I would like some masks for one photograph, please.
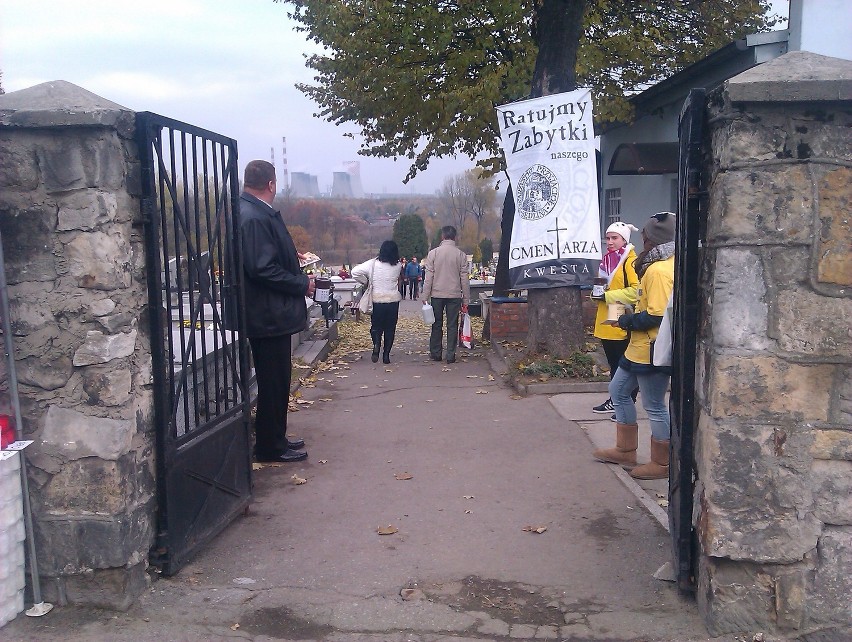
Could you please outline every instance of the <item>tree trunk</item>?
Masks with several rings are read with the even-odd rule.
[[[527,338],[527,352],[559,359],[566,358],[582,348],[584,341],[584,331],[582,319],[582,299],[579,287],[557,287],[559,288],[533,289],[528,290],[528,308],[529,328]]]
[[[531,87],[531,98],[573,90],[576,86],[576,63],[583,22],[586,0],[542,0],[536,10],[534,30],[536,41],[539,47]],[[528,294],[529,329],[527,339],[528,351],[551,355],[557,358],[567,356],[581,348],[583,341],[582,305],[579,288],[575,287],[529,289]],[[515,213],[513,190],[510,184],[504,203],[501,224],[501,242],[494,291],[494,296],[506,296],[510,287],[508,273],[509,254]]]
[[[515,204],[513,196],[513,192],[511,184],[509,184],[504,201],[501,222],[501,235],[497,267],[495,277],[495,282],[493,292],[494,296],[507,296],[510,285],[509,280],[508,265],[509,253],[511,245],[511,238],[515,213]]]
[[[582,35],[585,0],[544,0],[539,6],[536,17],[536,37],[539,47],[532,84],[531,97],[538,97],[572,90],[576,88],[575,70],[579,40]],[[529,327],[527,339],[527,351],[563,359],[581,348],[584,341],[581,297],[579,287],[573,286],[542,289],[529,289],[528,294],[528,307]]]

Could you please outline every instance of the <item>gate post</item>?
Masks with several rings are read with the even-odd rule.
[[[849,217],[852,199],[852,62],[795,51],[740,74],[709,95],[709,203],[701,282],[703,311],[698,327],[696,468],[697,472],[695,524],[698,538],[698,605],[712,635],[765,629],[783,632],[821,631],[833,639],[849,639],[852,623],[849,597],[852,593],[852,338],[852,256]]]
[[[46,601],[126,608],[147,587],[147,556],[154,537],[154,467],[150,349],[147,335],[144,254],[139,225],[139,162],[134,139],[134,112],[66,82],[56,81],[0,96],[0,209],[25,438],[34,440],[27,453],[41,587]],[[8,399],[0,399],[0,412],[8,412]]]

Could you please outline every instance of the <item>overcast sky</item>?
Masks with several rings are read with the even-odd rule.
[[[464,157],[432,161],[429,170],[405,186],[402,182],[410,163],[357,156],[358,142],[342,135],[348,130],[312,116],[318,107],[293,87],[296,82],[312,82],[312,76],[303,61],[311,46],[287,18],[287,6],[267,0],[147,0],[138,3],[118,0],[0,0],[0,67],[3,85],[7,93],[52,80],[66,80],[135,111],[153,111],[237,139],[241,167],[252,158],[270,159],[270,147],[274,147],[277,168],[282,169],[281,138],[286,137],[289,170],[318,174],[321,191],[331,186],[332,172],[341,170],[344,161],[360,160],[364,190],[376,193],[434,193],[448,175],[460,173],[474,164]],[[780,5],[786,17],[786,0],[775,0],[774,7]]]
[[[147,0],[138,3],[118,0],[0,0],[0,67],[4,89],[9,92],[53,80],[66,80],[136,111],[154,111],[237,139],[241,167],[252,158],[270,159],[270,147],[274,147],[277,168],[282,169],[281,137],[286,137],[289,170],[318,174],[321,191],[331,185],[332,172],[341,170],[344,161],[360,160],[364,191],[380,193],[434,193],[448,175],[462,172],[474,164],[464,157],[434,161],[434,167],[405,186],[402,182],[410,164],[357,156],[358,143],[342,135],[348,130],[312,116],[318,107],[293,86],[298,82],[312,82],[312,74],[304,65],[304,53],[311,49],[303,34],[294,31],[285,6],[268,0]]]

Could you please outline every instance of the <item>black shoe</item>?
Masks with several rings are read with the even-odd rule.
[[[611,414],[614,409],[611,399],[607,399],[605,402],[597,406],[593,407],[592,412],[599,414]]]
[[[372,351],[371,360],[374,364],[375,363],[379,360],[380,347],[378,344],[374,344],[373,350]]]
[[[257,461],[261,463],[287,463],[305,460],[308,456],[306,451],[297,451],[289,449],[279,455],[274,455],[270,457],[257,457]]]
[[[384,353],[382,358],[383,364],[389,364],[390,362],[390,360],[389,353]]]
[[[301,449],[305,447],[305,443],[303,439],[297,439],[293,440],[287,439],[287,450],[297,450]]]
[[[452,357],[448,357],[446,361],[448,365],[456,362],[456,357],[454,356]]]
[[[438,362],[442,361],[442,356],[440,355],[436,356],[434,355],[430,355],[430,359],[434,361],[438,361]]]

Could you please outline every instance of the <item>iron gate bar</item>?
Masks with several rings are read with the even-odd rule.
[[[239,253],[237,151],[235,140],[149,112],[137,113],[137,136],[142,164],[142,210],[145,233],[156,433],[158,528],[150,559],[167,575],[177,572],[190,556],[243,511],[251,499],[252,490],[249,427],[248,346],[243,331],[245,322]],[[233,321],[227,328],[218,306],[226,306],[225,285],[214,272],[228,275],[228,294],[235,303]]]
[[[168,180],[168,171],[162,161],[162,146],[159,138],[154,142],[160,164],[160,191],[163,199],[167,188],[172,201],[174,218],[174,246],[177,253],[181,229],[186,240],[187,252],[190,256],[198,255],[189,233],[189,223],[186,219],[185,212],[188,207],[188,190],[184,188],[184,208],[180,209],[180,202],[173,181]],[[183,388],[186,383],[187,363],[191,354],[195,361],[196,353],[194,337],[196,333],[196,325],[203,308],[194,298],[189,298],[190,312],[189,319],[185,319],[182,305],[178,306],[179,329],[182,345],[190,344],[190,355],[182,351],[183,356],[180,381],[175,382],[172,374],[170,378],[171,384]],[[172,416],[177,412],[177,405],[183,400],[184,418],[184,425],[190,424],[188,399],[185,395],[174,399],[176,406],[171,409]],[[183,291],[184,278],[181,264],[178,260],[175,264],[176,280],[179,292]],[[161,199],[161,211],[163,227],[163,243],[168,244],[167,233],[168,229],[166,214],[165,202]],[[217,311],[213,305],[212,310],[215,324],[220,330],[224,345],[228,343],[224,334],[225,330]],[[233,351],[226,351],[225,355],[229,362],[235,381],[237,377]],[[198,422],[198,403],[197,388],[193,387],[194,405],[193,419]],[[175,172],[174,144],[170,148],[171,172]],[[207,264],[202,260],[195,272],[200,275]],[[174,344],[169,334],[169,352],[174,355]],[[214,234],[221,241],[221,229],[216,227]],[[174,131],[170,128],[170,141],[174,140]],[[229,177],[233,171],[229,168],[224,178]],[[205,335],[201,333],[202,344],[205,343]],[[189,336],[187,337],[185,329],[189,325]],[[171,312],[171,305],[169,300],[167,309]],[[168,277],[168,262],[165,263]],[[201,352],[206,352],[204,345]],[[202,359],[202,366],[207,364]]]
[[[673,548],[674,568],[679,589],[683,592],[693,592],[695,587],[695,533],[692,522],[695,469],[693,452],[695,423],[695,372],[699,315],[699,236],[704,215],[701,169],[706,98],[704,89],[692,89],[681,111],[679,122],[679,137],[680,143],[678,189],[679,195],[676,237],[675,268],[674,328],[670,409],[672,420],[672,447],[670,453],[669,521]]]

